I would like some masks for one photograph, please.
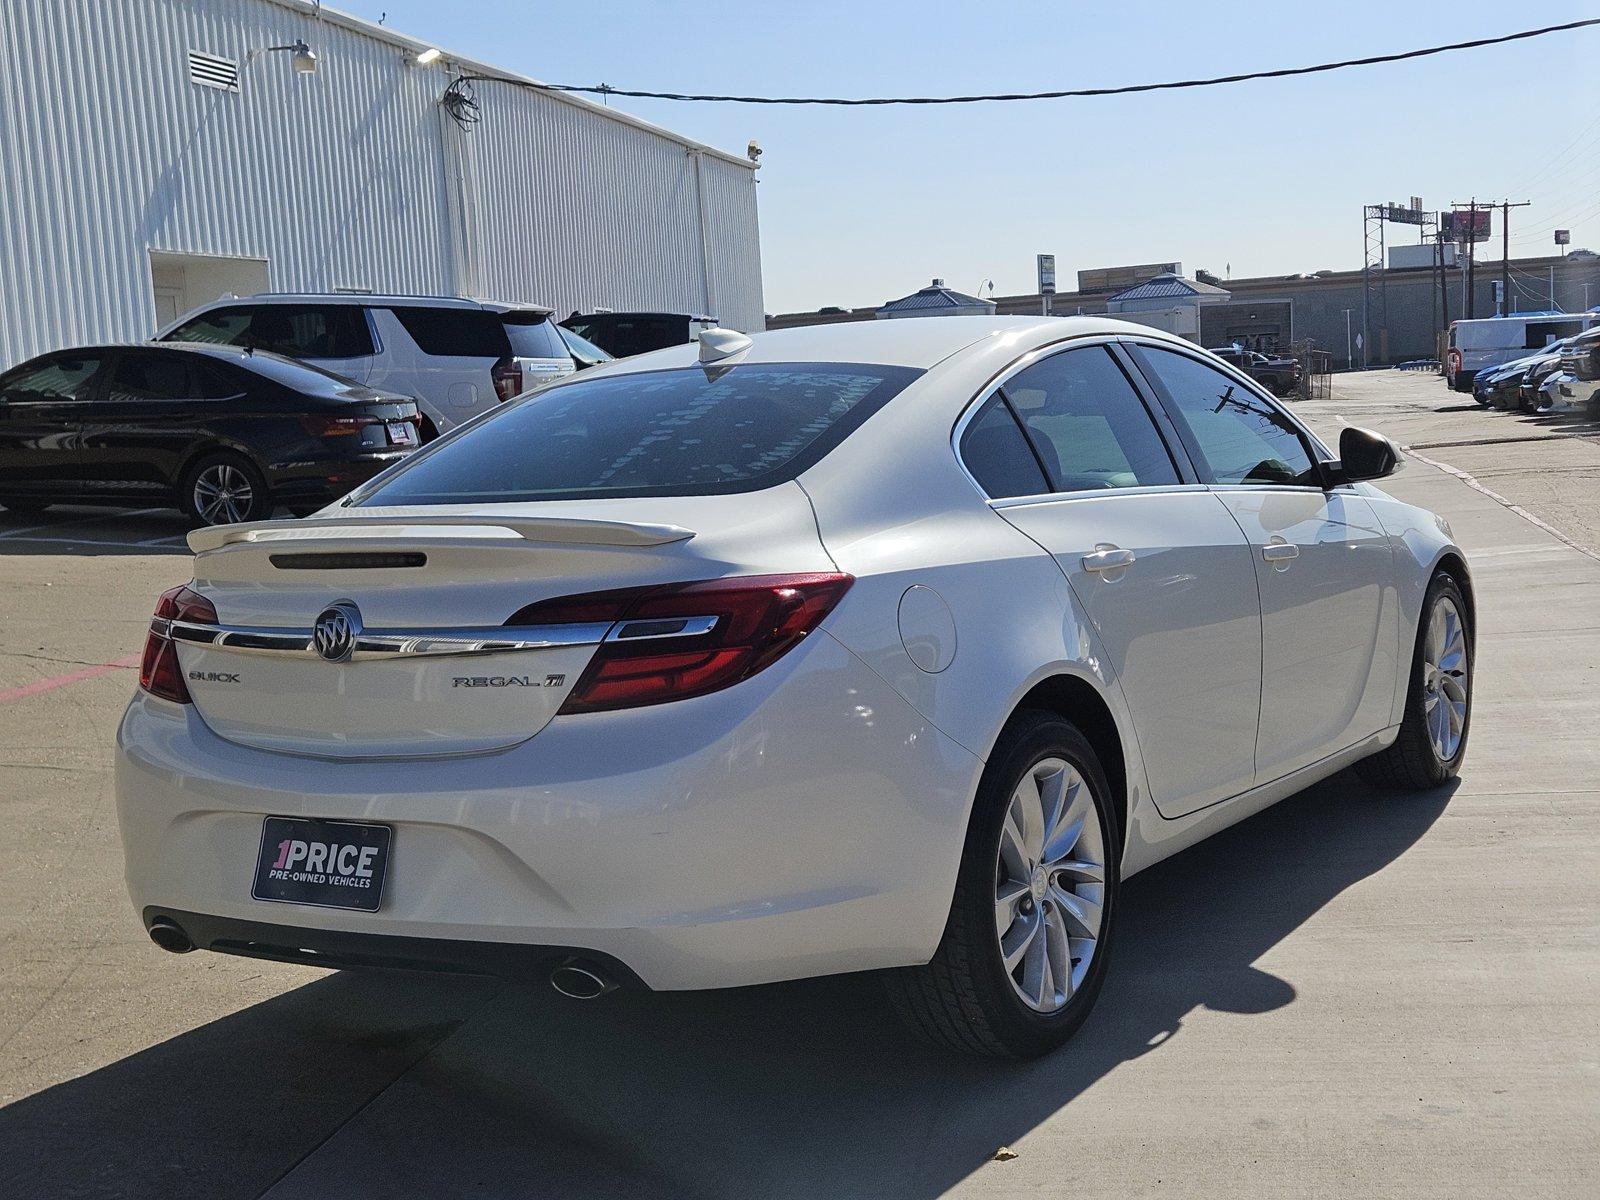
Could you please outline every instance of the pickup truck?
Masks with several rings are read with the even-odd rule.
[[[1278,396],[1287,396],[1297,391],[1300,378],[1301,368],[1298,360],[1288,357],[1272,357],[1262,353],[1231,346],[1209,351],[1246,373]]]
[[[1563,404],[1576,404],[1600,402],[1600,326],[1595,326],[1569,341],[1561,355],[1558,381],[1554,389]]]

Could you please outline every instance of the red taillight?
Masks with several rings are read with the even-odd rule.
[[[383,418],[369,415],[339,416],[316,414],[309,414],[301,417],[301,423],[310,436],[322,438],[331,438],[358,435],[365,429],[386,423]]]
[[[594,712],[654,704],[708,694],[749,678],[791,650],[830,613],[854,581],[852,575],[816,574],[753,576],[593,593],[541,601],[517,612],[507,625],[613,622],[610,636],[602,643],[560,710],[564,713]],[[715,618],[709,630],[700,633],[686,618]]]
[[[183,704],[192,703],[179,662],[175,644],[166,634],[170,622],[176,620],[213,624],[217,623],[217,614],[211,602],[186,586],[180,586],[161,593],[141,659],[140,674],[140,687],[155,696]]]
[[[522,368],[514,359],[508,356],[499,359],[491,370],[491,376],[496,394],[500,402],[505,402],[520,394],[524,390]]]

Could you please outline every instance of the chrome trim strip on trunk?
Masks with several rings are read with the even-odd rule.
[[[610,621],[560,625],[377,630],[366,629],[359,632],[351,659],[357,661],[404,657],[441,657],[513,652],[600,644],[613,627]],[[312,629],[215,625],[178,620],[157,620],[151,623],[152,632],[181,643],[236,652],[321,659],[315,650]]]

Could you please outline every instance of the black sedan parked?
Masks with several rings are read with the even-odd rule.
[[[216,345],[94,346],[48,353],[0,375],[0,506],[29,512],[57,503],[174,504],[199,524],[219,524],[265,518],[280,503],[298,514],[313,511],[352,489],[418,446],[417,406],[407,397],[366,388],[342,377],[272,353]]]

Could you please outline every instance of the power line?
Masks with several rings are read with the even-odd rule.
[[[1600,25],[1600,18],[1591,18],[1496,36],[1407,51],[1300,67],[1285,68],[1198,79],[1104,87],[1034,92],[928,97],[784,97],[681,93],[617,88],[607,84],[591,85],[550,84],[492,76],[462,76],[467,81],[494,80],[536,90],[676,101],[773,105],[877,106],[898,105],[940,105],[1094,97],[1218,86],[1254,80],[1293,77],[1363,66],[1379,65],[1523,40]]]

